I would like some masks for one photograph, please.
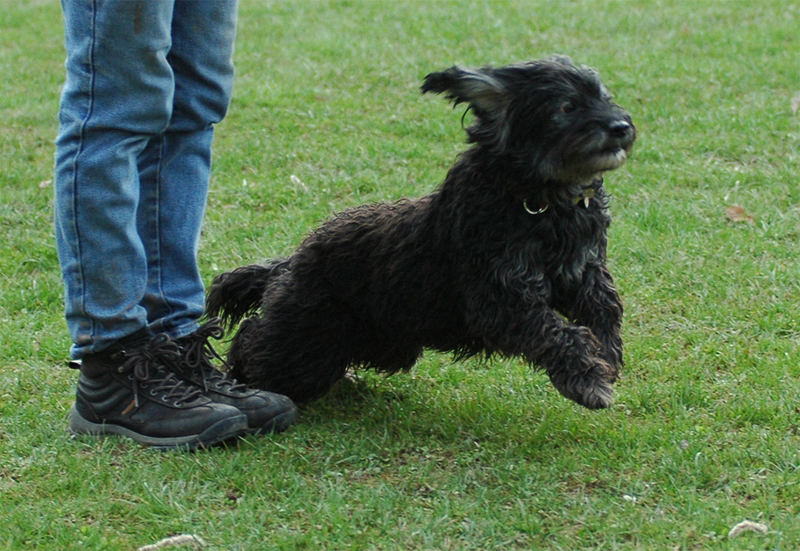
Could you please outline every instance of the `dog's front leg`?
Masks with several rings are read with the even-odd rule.
[[[623,306],[619,295],[615,288],[612,277],[606,266],[601,264],[588,266],[579,287],[565,294],[563,305],[558,308],[576,323],[590,328],[601,344],[600,355],[614,368],[615,377],[624,365],[622,340],[620,335],[623,312]]]
[[[589,328],[572,324],[550,308],[544,300],[525,300],[521,298],[512,304],[507,302],[503,305],[496,301],[485,301],[474,318],[473,330],[483,334],[487,349],[501,351],[505,354],[522,356],[532,363],[543,368],[548,374],[553,384],[562,395],[590,409],[607,408],[612,402],[612,384],[615,379],[615,369],[600,355],[602,344]]]
[[[602,355],[602,344],[588,327],[573,324],[565,320],[548,307],[541,304],[533,313],[529,321],[530,336],[525,356],[531,361],[543,367],[547,372],[555,388],[564,396],[590,409],[604,408],[611,405],[613,393],[612,385],[616,378],[616,369]]]

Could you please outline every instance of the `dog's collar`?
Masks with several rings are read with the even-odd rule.
[[[602,186],[603,180],[602,178],[595,178],[590,184],[582,188],[580,193],[572,199],[571,205],[576,206],[582,203],[584,208],[588,208],[590,203],[591,198],[595,196],[597,190]],[[523,200],[523,208],[527,214],[536,216],[544,213],[549,210],[550,204],[548,203],[544,203],[536,209],[530,206],[527,198]]]
[[[541,208],[535,209],[531,208],[528,204],[528,199],[523,199],[523,208],[528,214],[533,215],[537,215],[542,214],[549,209],[549,204],[545,203]]]

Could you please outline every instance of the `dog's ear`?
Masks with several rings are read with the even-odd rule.
[[[422,93],[432,92],[437,93],[445,93],[446,97],[454,102],[454,106],[460,103],[468,103],[478,116],[490,115],[502,110],[505,105],[506,90],[501,81],[493,75],[493,69],[483,69],[477,70],[454,66],[444,71],[431,73],[426,76],[421,89]]]
[[[562,54],[554,54],[548,59],[551,61],[562,65],[571,68],[575,68],[575,64],[569,56]]]

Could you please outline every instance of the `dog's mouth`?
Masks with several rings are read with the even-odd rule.
[[[630,153],[630,147],[618,146],[599,150],[593,152],[584,152],[575,156],[573,162],[564,162],[564,168],[560,173],[558,179],[565,182],[584,181],[600,175],[601,173],[617,169],[625,163]]]
[[[623,147],[618,147],[602,151],[595,155],[592,161],[592,163],[598,171],[602,171],[613,170],[620,167],[627,159],[629,152],[629,150]]]

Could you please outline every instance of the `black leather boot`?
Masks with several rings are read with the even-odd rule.
[[[165,335],[148,338],[138,334],[99,353],[86,356],[81,362],[75,403],[70,414],[69,429],[74,434],[106,435],[110,434],[127,436],[142,444],[161,449],[192,449],[209,446],[237,436],[247,430],[247,417],[235,407],[212,401],[201,389],[178,378],[166,366],[176,361],[180,354],[178,346]]]

